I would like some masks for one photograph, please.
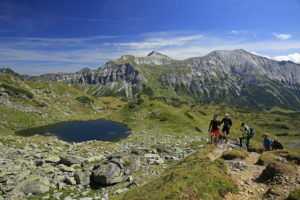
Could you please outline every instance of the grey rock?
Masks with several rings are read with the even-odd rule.
[[[158,165],[160,165],[164,164],[164,159],[160,158],[154,161],[154,163]]]
[[[44,193],[49,191],[49,189],[50,189],[48,184],[50,184],[40,180],[38,179],[28,179],[30,180],[26,180],[21,187],[21,191],[25,194],[32,194],[36,195]]]
[[[60,162],[61,158],[60,160],[60,157],[56,156],[48,156],[45,160],[46,163],[55,163],[55,164]]]
[[[82,157],[71,155],[62,155],[61,157],[60,155],[61,163],[66,165],[69,166],[73,165],[74,164],[82,164],[84,159]]]
[[[85,172],[80,171],[76,171],[74,174],[74,177],[76,181],[76,183],[81,185],[85,186],[90,184],[90,172],[88,171],[83,171]]]
[[[8,180],[7,176],[4,176],[0,177],[0,183],[4,183]]]
[[[76,185],[76,181],[74,177],[66,177],[65,179],[66,183],[70,184],[71,185]]]
[[[248,166],[245,162],[239,161],[235,162],[233,162],[232,167],[235,169],[240,169],[241,170],[247,168]]]
[[[160,155],[158,154],[146,154],[143,156],[147,159],[153,159],[157,160],[160,159]]]
[[[121,193],[125,192],[129,190],[128,188],[120,188],[122,189],[118,189],[112,194],[117,195]]]
[[[123,174],[120,167],[117,164],[113,163],[107,163],[109,164],[104,164],[100,166],[93,171],[93,180],[98,183],[106,185],[109,185],[121,182],[123,181]]]
[[[65,166],[64,164],[60,164],[59,166],[58,164],[58,168],[62,171],[65,172],[75,172],[75,169],[72,167]]]
[[[58,199],[62,199],[60,198],[63,194],[63,192],[56,192],[58,193],[54,193],[53,196],[52,194],[53,198]]]

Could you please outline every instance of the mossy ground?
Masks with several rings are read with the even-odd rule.
[[[219,159],[211,162],[209,158],[206,155],[207,152],[212,150],[213,147],[209,147],[194,154],[188,157],[176,165],[172,167],[158,178],[142,186],[133,189],[112,199],[116,200],[123,199],[141,199],[145,200],[156,199],[207,199],[221,199],[226,193],[230,192],[234,193],[238,192],[237,186],[229,177],[226,173],[226,164],[223,160]]]
[[[248,153],[244,151],[235,149],[234,149],[230,151],[224,151],[222,154],[222,158],[226,160],[239,159],[246,159],[244,158],[248,157]]]
[[[279,161],[275,159],[280,156],[274,154],[270,152],[264,152],[264,153],[260,155],[258,159],[257,164],[262,165],[266,165],[272,163]]]
[[[299,200],[300,198],[300,188],[299,188],[292,190],[289,195],[287,199],[288,200]]]

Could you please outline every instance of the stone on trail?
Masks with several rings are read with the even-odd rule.
[[[233,168],[236,169],[242,170],[248,167],[248,166],[245,162],[239,161],[235,162],[233,162],[232,165]]]

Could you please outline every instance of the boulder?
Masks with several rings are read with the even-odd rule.
[[[90,172],[88,171],[77,171],[74,173],[74,177],[76,181],[76,183],[81,185],[85,186],[90,184]]]
[[[60,156],[61,161],[60,161],[61,163],[66,165],[69,166],[73,165],[74,164],[82,164],[83,160],[83,158],[78,156],[70,155],[64,155]]]
[[[65,180],[65,182],[71,185],[76,185],[76,181],[74,177],[66,177]]]
[[[63,194],[63,192],[59,192],[55,193],[52,195],[54,199],[59,199],[57,200],[61,199],[61,197]]]
[[[156,159],[156,160],[160,159],[160,155],[156,154],[146,154],[143,156],[147,159]]]
[[[155,164],[160,165],[164,164],[164,159],[160,158],[156,160],[154,160],[154,162]]]
[[[32,194],[36,195],[44,193],[49,191],[49,186],[50,184],[48,180],[44,178],[40,177],[36,175],[32,175],[28,177],[22,182],[21,182],[20,186],[20,190],[25,194]]]
[[[55,164],[59,163],[61,159],[59,158],[61,157],[55,156],[48,156],[45,160],[46,163],[55,163]]]
[[[248,167],[248,166],[245,162],[239,161],[235,162],[232,163],[232,168],[242,170]]]
[[[89,157],[84,160],[88,163],[90,163],[104,160],[105,158],[105,156],[100,154],[100,155]]]
[[[110,185],[124,181],[123,180],[123,174],[120,167],[117,164],[109,162],[109,163],[101,165],[97,168],[93,170],[93,174],[92,176],[94,181],[101,184],[106,185]]]
[[[69,167],[62,164],[58,165],[58,167],[61,171],[66,172],[73,172],[76,170],[72,167]]]

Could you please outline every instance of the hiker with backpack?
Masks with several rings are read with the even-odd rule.
[[[211,143],[212,144],[213,144],[213,140],[215,140],[215,144],[217,145],[218,144],[219,136],[219,132],[220,120],[219,122],[218,117],[219,116],[215,115],[213,116],[213,120],[210,121],[210,123],[208,131],[210,133]]]
[[[283,149],[283,146],[281,142],[277,140],[279,139],[275,138],[271,145],[272,149],[272,150]]]
[[[264,134],[263,137],[264,138],[263,143],[264,149],[265,151],[269,151],[272,149],[270,148],[272,144],[272,140],[269,138],[268,134]]]
[[[219,123],[222,124],[223,122],[222,134],[224,138],[225,136],[225,142],[229,141],[228,140],[228,136],[230,133],[230,129],[233,124],[232,125],[232,121],[229,117],[229,114],[225,114],[225,115],[221,122]]]
[[[242,145],[244,138],[246,141],[246,146],[248,150],[249,147],[250,139],[253,138],[254,134],[254,128],[252,127],[247,126],[245,122],[244,121],[241,125],[241,136],[239,137],[240,141],[240,145],[241,147],[244,145]]]

